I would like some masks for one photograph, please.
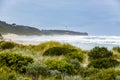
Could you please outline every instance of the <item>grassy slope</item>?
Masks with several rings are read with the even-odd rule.
[[[10,49],[0,49],[0,53],[5,52],[10,52],[8,51],[13,52],[15,52],[23,55],[30,56],[36,61],[39,61],[43,63],[47,60],[50,59],[65,59],[65,57],[63,55],[59,56],[43,56],[43,53],[48,49],[54,47],[62,47],[64,46],[68,48],[73,48],[79,50],[77,51],[81,51],[81,49],[75,47],[69,44],[63,44],[58,42],[51,41],[47,42],[41,43],[37,45],[27,45],[27,46],[20,44],[14,43],[15,45],[15,47]],[[82,50],[82,51],[86,52],[82,54],[84,54],[84,59],[82,63],[81,62],[82,67],[87,67],[88,63],[89,65],[88,55],[87,55],[89,51],[86,51]],[[73,80],[77,79],[81,80],[80,79],[84,80],[85,79],[80,77],[82,76],[78,74],[78,75],[71,76],[67,75],[65,76],[65,80]],[[112,50],[116,59],[119,61],[120,60],[119,56],[120,58],[120,53],[116,51]],[[24,78],[26,77],[30,78],[27,80],[32,80],[31,79],[30,75],[29,77],[25,75],[20,75],[22,74],[15,73],[15,75],[20,76]],[[44,80],[55,80],[55,78],[51,77],[47,78]],[[119,66],[116,68],[119,69]],[[0,44],[1,46],[1,42]],[[4,74],[6,74],[5,72]],[[26,80],[28,79],[24,79]]]

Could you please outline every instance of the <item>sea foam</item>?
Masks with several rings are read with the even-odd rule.
[[[108,47],[110,49],[115,46],[120,46],[120,36],[80,36],[64,35],[60,35],[44,36],[20,36],[12,34],[7,34],[9,35],[3,35],[3,36],[5,39],[19,42],[26,44],[36,44],[47,41],[58,41],[64,43],[69,43],[75,46],[85,49],[90,49],[96,46],[101,46]]]

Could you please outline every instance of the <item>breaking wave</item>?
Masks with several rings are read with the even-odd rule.
[[[69,43],[75,46],[79,47],[83,49],[90,49],[96,46],[101,46],[108,47],[110,49],[115,46],[120,46],[120,36],[73,36],[65,35],[59,36],[55,35],[51,36],[24,36],[12,35],[8,34],[10,35],[4,35],[5,40],[6,39],[11,39],[9,40],[25,43],[32,44],[36,44],[47,41],[58,41],[64,43]]]

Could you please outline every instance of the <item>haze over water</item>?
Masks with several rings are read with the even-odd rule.
[[[82,49],[88,50],[91,49],[96,46],[103,46],[109,48],[107,49],[111,49],[116,46],[120,46],[120,36],[77,36],[63,35],[59,36],[61,35],[57,36],[59,35],[47,36],[26,36],[10,35],[4,35],[4,38],[10,40],[26,44],[38,44],[42,42],[49,41],[58,41],[64,43],[69,43],[73,45]]]

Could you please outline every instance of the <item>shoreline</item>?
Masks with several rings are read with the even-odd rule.
[[[65,36],[21,36],[13,34],[9,34],[7,35],[3,35],[4,39],[7,41],[12,41],[20,44],[27,45],[37,45],[41,43],[50,41],[54,41],[62,43],[68,43],[72,45],[85,50],[89,50],[95,47],[95,46],[106,47],[110,50],[114,47],[119,46],[120,46],[120,36],[71,36],[65,35],[67,36],[63,35]]]

